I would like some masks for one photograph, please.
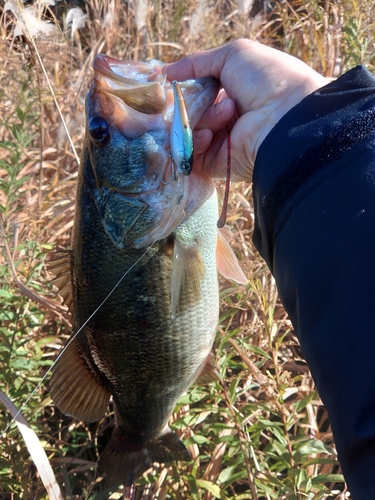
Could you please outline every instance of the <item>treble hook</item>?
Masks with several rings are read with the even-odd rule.
[[[171,152],[169,152],[169,155],[171,159],[171,165],[172,173],[171,178],[167,181],[162,180],[162,184],[166,185],[170,184],[173,180],[178,181],[178,178],[177,169],[175,169],[175,165],[176,166],[173,158]]]

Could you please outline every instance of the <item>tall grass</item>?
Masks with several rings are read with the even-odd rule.
[[[20,408],[36,387],[70,333],[70,316],[54,296],[44,262],[47,254],[54,246],[69,247],[73,216],[77,159],[67,134],[72,136],[75,150],[81,152],[84,130],[83,100],[91,81],[91,61],[98,51],[123,59],[157,58],[171,62],[192,51],[214,47],[245,35],[294,54],[327,76],[336,77],[354,64],[365,63],[373,70],[375,54],[372,37],[375,2],[356,2],[352,0],[247,2],[186,0],[135,0],[126,3],[119,0],[62,1],[53,6],[34,1],[38,20],[50,22],[55,28],[51,35],[26,33],[14,39],[15,18],[11,10],[0,10],[0,208],[1,225],[0,288],[1,389]],[[182,499],[302,499],[349,498],[339,468],[327,414],[319,398],[290,323],[278,299],[275,282],[252,246],[253,215],[251,186],[241,184],[232,188],[229,222],[235,232],[234,247],[250,283],[238,288],[223,280],[221,284],[221,315],[215,347],[216,362],[223,382],[193,388],[179,400],[171,425],[187,443],[195,459],[190,463],[153,468],[138,481],[135,498]],[[22,410],[44,446],[59,483],[67,498],[104,499],[121,497],[122,489],[95,470],[96,460],[108,441],[113,425],[113,410],[100,423],[87,425],[62,415],[50,402],[47,383],[42,385]],[[46,498],[45,489],[14,423],[0,439],[0,498]],[[0,433],[12,419],[5,407],[0,409]],[[81,24],[68,10],[73,7],[82,7]],[[42,71],[37,51],[47,71]],[[52,85],[54,97],[48,87],[47,76]]]

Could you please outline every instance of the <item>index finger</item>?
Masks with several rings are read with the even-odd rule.
[[[197,52],[187,56],[175,63],[164,66],[162,72],[166,74],[169,81],[177,80],[182,81],[189,79],[212,76],[220,80],[220,76],[230,51],[232,53],[231,44],[210,50]]]

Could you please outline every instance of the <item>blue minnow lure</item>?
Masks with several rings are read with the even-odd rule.
[[[185,101],[179,84],[175,81],[172,82],[174,95],[174,114],[170,134],[170,143],[172,159],[176,166],[177,171],[185,175],[190,175],[193,164],[193,137],[188,115]]]

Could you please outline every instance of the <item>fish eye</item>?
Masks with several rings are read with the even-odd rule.
[[[109,134],[109,130],[107,121],[103,117],[95,116],[90,120],[88,129],[90,136],[93,140],[93,141],[101,143],[106,139]]]

